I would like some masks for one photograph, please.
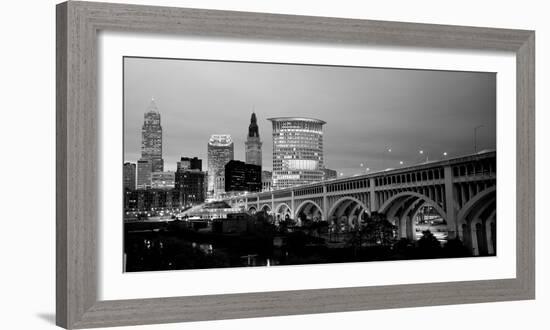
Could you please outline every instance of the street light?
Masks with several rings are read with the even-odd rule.
[[[474,128],[474,153],[477,153],[477,131],[479,128],[486,127],[483,125],[479,125]]]
[[[443,152],[443,156],[445,157],[449,154],[447,152]]]
[[[399,164],[402,165],[405,163],[402,161],[400,161]]]

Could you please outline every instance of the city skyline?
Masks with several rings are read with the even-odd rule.
[[[474,128],[483,125],[476,131],[478,149],[494,149],[496,137],[495,75],[490,73],[455,72],[338,67],[251,63],[125,58],[125,162],[136,162],[139,158],[139,119],[143,120],[143,116],[150,98],[154,96],[163,120],[163,156],[166,170],[175,171],[176,162],[183,156],[208,159],[206,144],[211,134],[230,134],[234,142],[236,160],[245,160],[245,150],[250,114],[256,112],[259,134],[262,138],[263,170],[272,170],[272,147],[271,128],[267,117],[292,116],[308,116],[327,121],[325,136],[325,166],[347,175],[357,174],[366,169],[379,170],[422,162],[426,159],[442,159],[444,151],[450,157],[474,152]],[[242,81],[257,81],[263,88],[247,89],[249,96],[242,96],[227,80],[238,79]],[[270,100],[274,94],[278,95],[280,112],[273,111],[277,104],[268,104],[261,95]],[[216,96],[206,97],[208,86]],[[386,91],[383,97],[379,95],[382,88]],[[187,79],[178,77],[185,72]],[[234,93],[224,98],[228,91]]]
[[[124,91],[125,162],[139,157],[137,165],[124,163],[124,207],[126,271],[135,271],[302,264],[486,256],[497,255],[496,236],[496,152],[484,149],[494,149],[496,136],[496,81],[493,73],[455,72],[255,63],[125,58]],[[131,189],[133,171],[137,168],[138,184],[135,190]],[[141,156],[137,152],[138,130],[141,126]],[[148,93],[157,100],[144,109]],[[201,170],[205,160],[207,172]]]

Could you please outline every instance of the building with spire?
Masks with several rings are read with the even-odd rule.
[[[138,162],[137,187],[139,189],[144,189],[151,186],[151,176],[153,172],[163,172],[164,168],[164,161],[162,157],[162,136],[161,117],[155,102],[153,98],[144,115],[144,122],[142,126],[141,157]]]
[[[245,142],[245,163],[262,167],[262,143],[260,140],[259,131],[256,117],[255,113],[252,113],[249,127],[248,132],[247,139]]]
[[[214,134],[209,140],[207,148],[208,178],[207,189],[209,197],[217,198],[218,197],[225,192],[225,165],[230,161],[234,159],[234,144],[230,135],[224,134]]]

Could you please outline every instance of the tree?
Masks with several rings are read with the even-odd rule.
[[[384,214],[373,212],[370,218],[366,222],[366,224],[362,225],[352,236],[348,241],[348,244],[352,246],[361,246],[364,242],[370,245],[387,246],[391,246],[394,241],[394,230],[397,228],[390,222],[389,222]]]
[[[418,241],[418,251],[421,257],[433,257],[439,255],[441,252],[441,244],[429,229],[422,232],[422,237]]]
[[[394,232],[396,228],[391,222],[389,222],[384,214],[373,212],[370,218],[367,222],[367,224],[364,228],[367,233],[367,239],[369,242],[384,246],[389,246],[393,244],[394,240]]]
[[[452,239],[448,240],[443,249],[444,253],[446,257],[464,257],[471,256],[471,254],[468,249],[464,246],[462,242],[459,238],[454,238],[456,239]]]
[[[408,257],[414,256],[415,246],[414,242],[406,238],[401,238],[393,245],[393,249],[395,253],[399,256],[403,258],[410,258]]]

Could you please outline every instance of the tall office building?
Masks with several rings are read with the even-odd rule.
[[[255,113],[252,113],[247,138],[245,142],[245,163],[250,164],[256,165],[262,167],[262,143],[260,140],[259,131],[256,117]]]
[[[135,163],[125,162],[123,168],[123,186],[125,190],[129,190],[132,191],[136,189],[136,165]]]
[[[198,204],[204,202],[206,197],[206,173],[196,169],[189,169],[179,168],[175,175],[175,188],[178,193],[180,205],[184,207]]]
[[[137,163],[137,189],[147,189],[151,188],[151,180],[152,168],[152,164],[151,160],[147,159],[140,159]]]
[[[181,160],[177,164],[177,170],[175,176],[175,188],[178,193],[180,205],[185,207],[198,204],[204,202],[206,195],[206,173],[202,171],[202,160],[196,157],[191,158],[189,157],[181,157]]]
[[[322,181],[324,174],[323,137],[323,125],[327,123],[318,119],[294,117],[282,117],[278,118],[269,118],[273,126],[273,161],[272,186],[274,190],[309,183]]]
[[[257,165],[244,163],[244,162],[236,160],[230,160],[225,166],[225,192],[242,192],[246,191],[251,192],[257,192],[261,191],[262,184],[261,181],[261,167]]]
[[[146,189],[151,188],[151,174],[154,172],[163,172],[164,166],[162,155],[162,128],[160,122],[160,114],[153,98],[144,116],[144,122],[142,127],[141,157],[138,161],[137,172],[137,189]]]
[[[208,175],[208,195],[215,198],[220,196],[225,190],[225,165],[230,161],[234,159],[234,145],[230,135],[224,135],[212,135],[208,143],[207,149],[208,161],[207,159]]]
[[[144,122],[142,128],[141,158],[142,159],[147,159],[151,160],[152,170],[154,172],[162,172],[164,169],[164,164],[162,156],[162,136],[161,117],[154,100],[151,100],[148,110],[144,115]]]

